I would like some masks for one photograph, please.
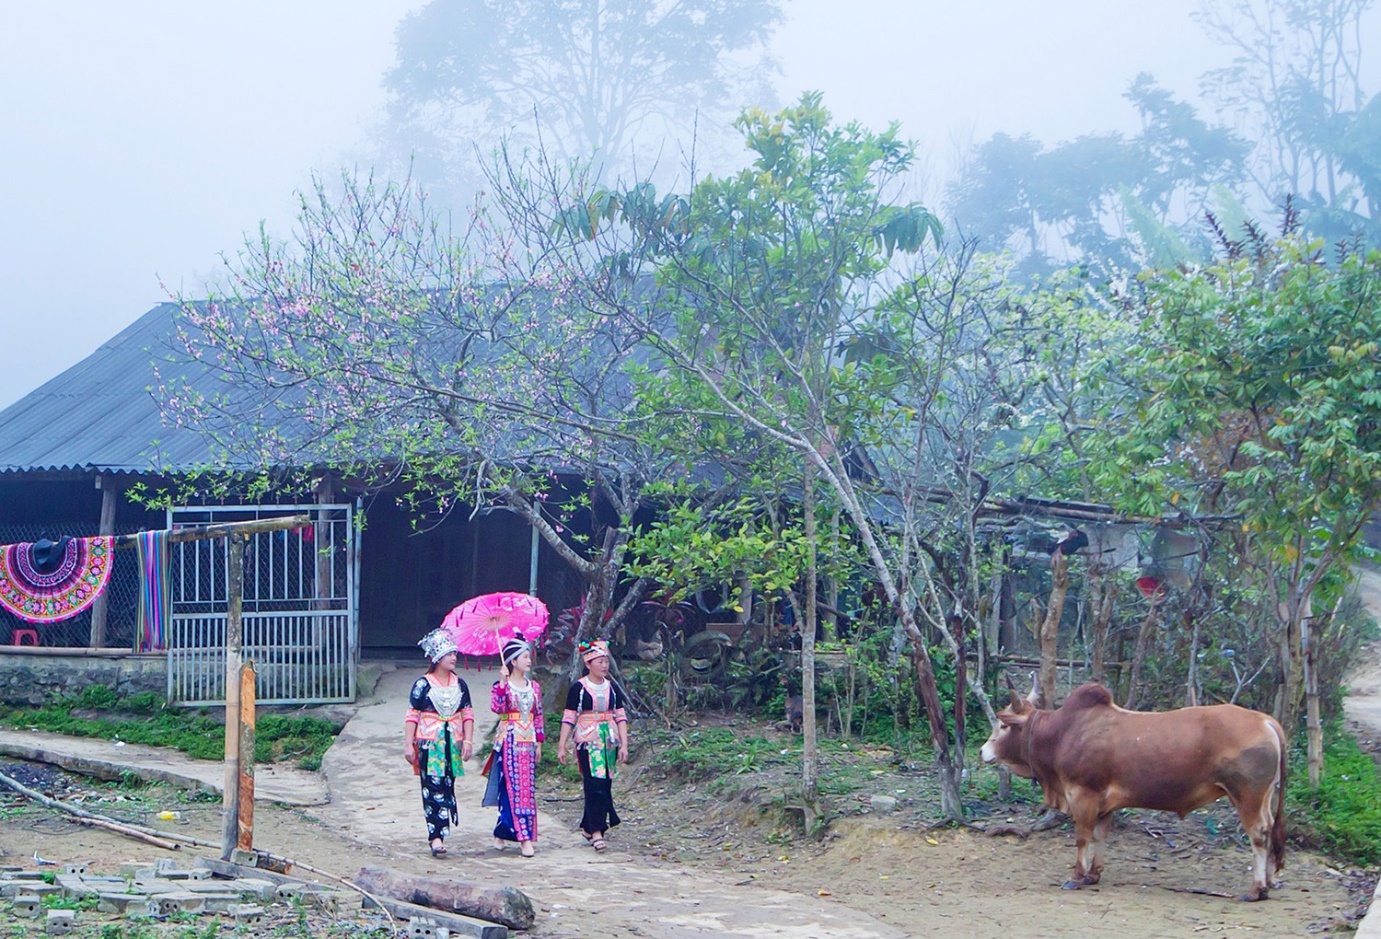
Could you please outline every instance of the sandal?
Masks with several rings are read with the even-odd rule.
[[[603,852],[607,847],[607,843],[602,836],[596,836],[591,839],[590,843],[596,852]]]
[[[535,850],[530,842],[523,845],[520,851],[522,857],[527,858],[533,858],[535,855]]]
[[[496,851],[504,851],[506,848],[506,843],[502,839],[495,837],[493,846]]]
[[[442,845],[432,846],[430,850],[433,857],[440,857],[445,856],[449,851],[443,843]]]

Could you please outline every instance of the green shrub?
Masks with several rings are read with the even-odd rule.
[[[1294,826],[1303,832],[1306,839],[1331,854],[1354,863],[1369,865],[1381,863],[1381,784],[1373,758],[1362,751],[1355,739],[1336,725],[1327,729],[1325,739],[1325,760],[1318,790],[1310,791],[1307,769],[1298,752],[1293,762],[1287,796]]]

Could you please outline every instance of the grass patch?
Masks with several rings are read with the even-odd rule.
[[[670,734],[659,754],[660,763],[673,773],[690,781],[699,781],[716,777],[735,776],[758,772],[769,766],[791,764],[800,760],[800,748],[785,748],[759,735],[745,736],[735,729],[723,727]]]
[[[224,759],[224,725],[204,711],[167,707],[160,696],[147,692],[120,698],[107,686],[95,685],[75,694],[58,697],[39,708],[0,708],[0,724],[20,729],[35,728],[55,734],[89,737],[172,748],[198,759],[217,761]],[[265,715],[256,720],[255,760],[260,763],[292,761],[303,769],[316,770],[335,736],[335,726],[318,718]],[[82,715],[94,711],[106,716]]]
[[[1310,790],[1307,769],[1302,752],[1295,751],[1287,795],[1294,831],[1302,831],[1306,839],[1334,856],[1363,865],[1381,864],[1381,784],[1374,759],[1362,751],[1355,738],[1335,725],[1326,728],[1324,762],[1318,790]]]

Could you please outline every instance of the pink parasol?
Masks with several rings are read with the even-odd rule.
[[[463,655],[498,655],[506,642],[520,632],[528,641],[534,641],[545,632],[549,619],[548,610],[540,600],[527,594],[512,592],[500,592],[478,596],[466,601],[453,609],[443,620],[442,626],[455,640],[458,650]]]

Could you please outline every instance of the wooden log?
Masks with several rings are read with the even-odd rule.
[[[535,913],[530,899],[518,889],[509,886],[493,887],[466,880],[419,877],[385,868],[363,867],[354,878],[355,883],[374,894],[432,908],[450,911],[524,930],[531,928],[535,921]]]

